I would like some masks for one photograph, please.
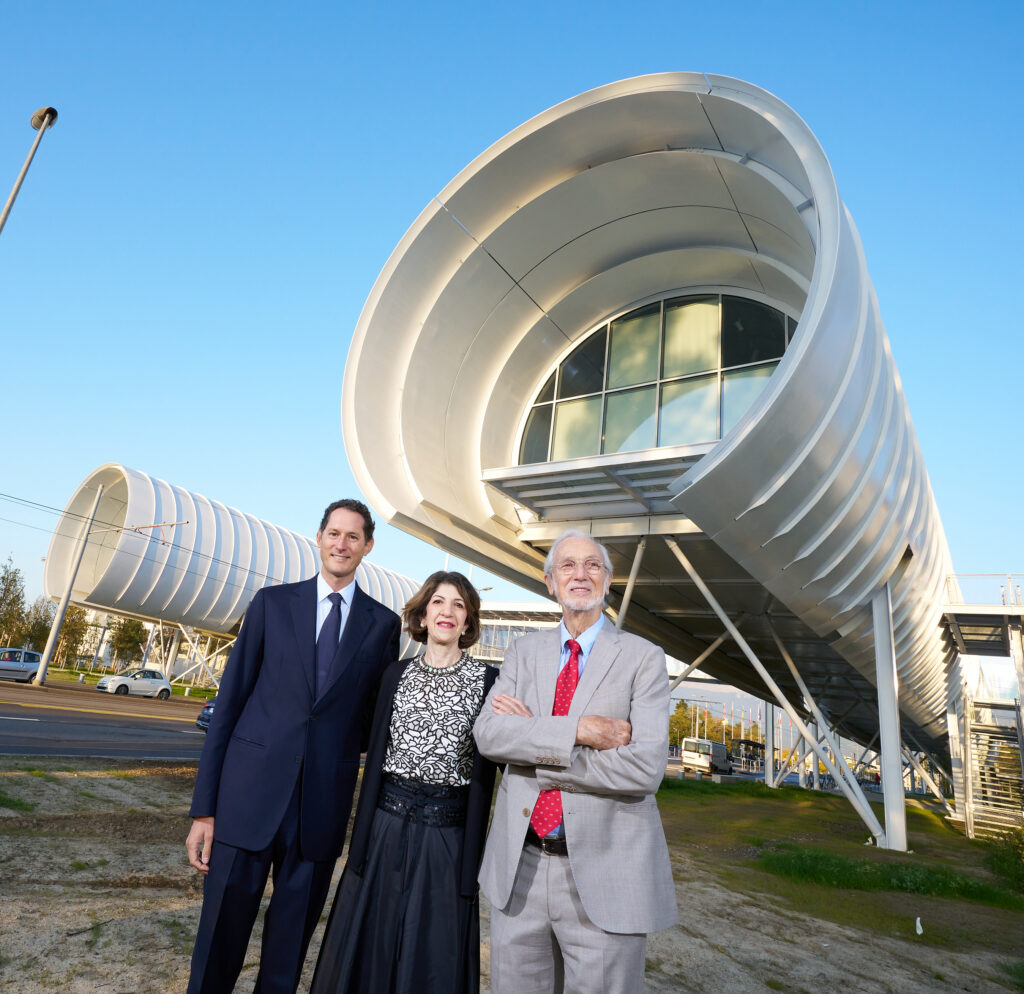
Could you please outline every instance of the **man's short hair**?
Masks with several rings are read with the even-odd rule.
[[[596,540],[593,536],[578,529],[569,529],[562,532],[551,546],[544,563],[544,575],[552,577],[558,547],[564,541],[571,538],[583,538],[592,542],[600,552],[608,579],[612,579],[613,571],[609,553],[605,546]]]
[[[360,514],[363,520],[364,541],[372,541],[375,525],[368,506],[357,499],[340,499],[329,504],[323,514],[319,529],[321,533],[327,526],[331,514],[338,509],[344,509]]]
[[[480,596],[467,577],[457,572],[438,571],[428,577],[418,592],[408,601],[403,610],[403,622],[406,630],[414,640],[423,643],[427,643],[427,631],[423,621],[427,605],[441,584],[449,584],[457,590],[462,598],[467,611],[466,630],[459,638],[459,647],[465,649],[476,643],[480,636]]]

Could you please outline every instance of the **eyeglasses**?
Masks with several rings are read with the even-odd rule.
[[[567,560],[557,564],[554,568],[560,574],[567,577],[575,574],[579,566],[583,567],[587,573],[593,576],[602,572],[605,568],[604,563],[600,560],[591,558],[581,562],[573,560]]]

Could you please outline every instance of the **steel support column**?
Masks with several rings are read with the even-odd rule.
[[[955,813],[952,807],[942,793],[938,785],[924,767],[918,758],[909,750],[904,751],[907,760],[920,777],[922,781],[936,798],[943,806],[948,816],[953,816]]]
[[[773,788],[777,786],[775,779],[775,720],[774,707],[767,699],[764,703],[765,708],[764,741],[765,750],[764,755],[764,782],[766,786]]]
[[[849,789],[844,791],[867,825],[872,828],[878,823],[862,790],[841,749],[839,742],[806,685],[791,656],[782,641],[770,619],[767,619],[767,627],[781,655],[815,719],[813,742],[820,742],[819,734],[826,743],[832,754],[832,760],[835,767],[841,773]],[[842,788],[839,777],[836,777],[836,786]]]
[[[907,851],[906,815],[901,748],[898,684],[895,654],[890,590],[887,584],[872,597],[872,610],[881,754],[880,760],[885,819],[886,848],[902,851]]]
[[[703,580],[674,540],[666,536],[666,544],[683,567],[701,594],[718,616],[734,640],[780,705],[787,713],[800,734],[809,741],[813,741],[811,734],[803,720],[781,690],[776,682],[724,611]],[[815,751],[845,795],[858,811],[871,831],[877,845],[883,848],[894,848],[887,844],[887,835],[882,829],[869,806],[863,812],[858,796],[842,776],[825,750],[815,741]],[[767,768],[769,764],[766,739],[766,782],[768,781]],[[905,826],[902,849],[906,849]],[[891,620],[890,616],[890,642],[891,646]],[[893,664],[893,677],[896,669]]]
[[[630,573],[616,619],[616,628],[621,630],[624,624],[643,557],[647,541],[647,536],[642,536],[639,541],[635,553]]]
[[[42,686],[45,682],[48,668],[51,663],[73,588],[104,489],[103,485],[99,485],[90,513],[83,526],[70,571],[66,588],[56,612],[42,656],[33,681],[33,685]]]

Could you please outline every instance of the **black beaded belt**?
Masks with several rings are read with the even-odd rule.
[[[466,817],[468,788],[426,783],[406,779],[393,774],[384,774],[377,802],[377,808],[408,821],[434,827],[449,827],[463,825]]]
[[[565,837],[539,837],[531,826],[528,829],[526,837],[526,844],[547,854],[563,856],[567,856],[567,842]]]

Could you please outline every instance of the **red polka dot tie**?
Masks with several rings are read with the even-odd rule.
[[[566,644],[571,652],[568,661],[559,674],[556,684],[555,697],[552,713],[553,717],[567,715],[579,677],[578,671],[580,646],[575,640],[569,639]],[[561,791],[552,789],[541,791],[531,817],[531,825],[538,836],[544,837],[554,830],[562,821],[562,804]]]

